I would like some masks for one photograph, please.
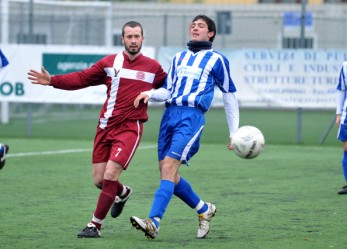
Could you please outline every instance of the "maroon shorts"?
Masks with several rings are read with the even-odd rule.
[[[118,163],[126,170],[139,144],[142,137],[143,127],[143,123],[139,121],[126,121],[115,126],[105,129],[101,129],[98,125],[94,141],[93,158],[93,163],[98,163],[107,162],[109,159]]]

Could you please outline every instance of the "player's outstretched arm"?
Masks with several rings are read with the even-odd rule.
[[[51,84],[51,76],[47,70],[42,66],[41,68],[41,72],[35,71],[37,70],[30,69],[30,71],[28,73],[28,78],[31,82],[32,84],[49,85]]]
[[[162,87],[158,89],[152,89],[148,91],[141,92],[134,101],[134,107],[137,108],[142,100],[144,104],[147,104],[149,100],[156,102],[161,102],[167,100],[170,96],[170,90],[168,90],[163,87]]]

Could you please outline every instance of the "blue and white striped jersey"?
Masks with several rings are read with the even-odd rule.
[[[337,90],[341,90],[342,91],[346,90],[347,80],[347,61],[343,62],[343,63],[341,67],[340,73],[338,87],[337,85]]]
[[[0,84],[2,84],[4,82],[9,70],[8,63],[9,65],[9,62],[5,56],[2,52],[0,48]]]
[[[9,63],[7,59],[3,53],[2,52],[0,48],[0,68],[2,68],[8,65]]]
[[[337,107],[336,113],[339,114],[341,114],[341,124],[346,124],[347,122],[347,100],[346,96],[347,80],[347,61],[344,61],[342,65],[339,77],[339,81],[337,87],[338,92]]]
[[[230,74],[229,63],[226,57],[218,52],[212,49],[208,50],[202,50],[196,53],[194,53],[189,50],[178,53],[174,57],[170,67],[166,81],[163,87],[171,92],[170,96],[166,103],[171,105],[195,107],[200,109],[204,112],[208,111],[212,103],[214,95],[214,90],[216,85],[222,92],[236,92],[236,88],[231,78]]]

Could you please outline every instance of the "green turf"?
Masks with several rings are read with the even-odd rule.
[[[336,146],[271,145],[267,144],[263,153],[257,159],[247,160],[238,158],[221,143],[212,144],[204,143],[198,155],[191,160],[190,168],[183,166],[180,173],[188,180],[203,199],[215,203],[218,211],[211,224],[211,232],[205,240],[195,239],[198,222],[196,213],[176,198],[172,199],[162,222],[158,237],[152,241],[148,241],[143,234],[132,227],[129,221],[131,215],[146,217],[149,211],[153,195],[159,183],[159,178],[155,148],[147,148],[154,143],[143,142],[128,169],[121,177],[122,182],[133,186],[134,194],[126,205],[122,215],[116,219],[106,216],[101,239],[78,239],[76,235],[90,220],[94,210],[99,192],[92,184],[91,169],[91,140],[67,139],[7,138],[7,142],[11,145],[11,150],[5,166],[0,172],[0,248],[6,249],[21,248],[140,248],[234,248],[269,249],[310,248],[314,249],[327,248],[345,248],[347,240],[344,234],[347,223],[345,216],[346,197],[335,194],[343,182],[340,164],[341,148]],[[20,153],[56,151],[68,149],[83,149],[87,151],[73,153],[24,156]]]
[[[345,248],[347,240],[344,235],[347,224],[345,217],[346,197],[335,194],[344,183],[341,168],[342,145],[336,139],[336,126],[331,129],[323,145],[319,142],[334,118],[334,111],[303,111],[301,144],[297,144],[297,112],[293,110],[263,110],[241,109],[239,125],[255,125],[263,131],[266,141],[265,149],[259,158],[248,160],[240,159],[225,148],[228,142],[228,132],[223,109],[213,109],[206,116],[206,124],[199,153],[191,161],[190,167],[181,167],[181,174],[190,181],[197,193],[205,200],[216,204],[218,211],[211,224],[211,232],[205,240],[195,239],[198,222],[196,213],[176,198],[172,199],[162,222],[158,237],[150,242],[138,231],[131,227],[129,217],[133,214],[144,218],[148,215],[154,193],[159,184],[159,176],[155,148],[147,146],[156,144],[162,108],[150,108],[150,121],[146,124],[142,143],[129,168],[120,178],[123,182],[132,186],[135,192],[118,219],[106,218],[101,239],[77,239],[76,234],[89,222],[94,211],[99,193],[92,183],[91,150],[99,108],[76,109],[63,107],[60,111],[49,111],[43,115],[33,115],[31,136],[28,136],[28,124],[26,115],[16,115],[7,125],[0,125],[0,142],[10,144],[10,152],[5,166],[0,172],[0,248],[8,249],[17,248],[125,248],[185,248],[296,249]],[[85,151],[72,153],[55,153],[64,150],[81,150]],[[44,153],[40,155],[29,155],[24,153]]]
[[[79,106],[67,105],[62,105],[54,106],[44,112],[41,109],[34,111],[39,108],[34,104],[31,124],[27,119],[26,109],[21,110],[22,114],[13,115],[10,120],[10,124],[0,124],[0,138],[4,140],[7,137],[12,137],[51,138],[68,139],[72,138],[93,140],[96,125],[99,114],[99,106],[86,107],[82,110]],[[297,128],[298,124],[298,114],[297,110],[271,110],[241,109],[240,114],[240,125],[254,125],[261,129],[265,135],[266,143],[271,144],[298,144],[298,137]],[[335,116],[334,111],[308,110],[303,110],[301,126],[302,127],[300,144],[307,145],[318,145],[326,132]],[[228,132],[224,109],[220,108],[212,108],[206,115],[206,124],[203,136],[202,141],[208,143],[214,143],[227,142],[228,138]],[[143,141],[156,142],[159,124],[163,109],[160,107],[151,107],[149,110],[149,121],[146,123]],[[337,128],[334,125],[323,144],[327,145],[340,145],[336,140]],[[19,112],[17,109],[12,109],[14,113]]]

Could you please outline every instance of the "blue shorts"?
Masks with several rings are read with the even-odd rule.
[[[343,142],[347,141],[347,124],[340,124],[340,126],[338,132],[338,137],[337,135],[338,140],[343,141]]]
[[[166,155],[180,161],[184,164],[188,164],[189,159],[196,153],[198,152],[200,145],[200,138],[204,127],[205,121],[204,113],[199,109],[190,107],[174,106],[169,106],[164,112],[161,123],[158,141],[158,157],[159,161],[164,159]]]

